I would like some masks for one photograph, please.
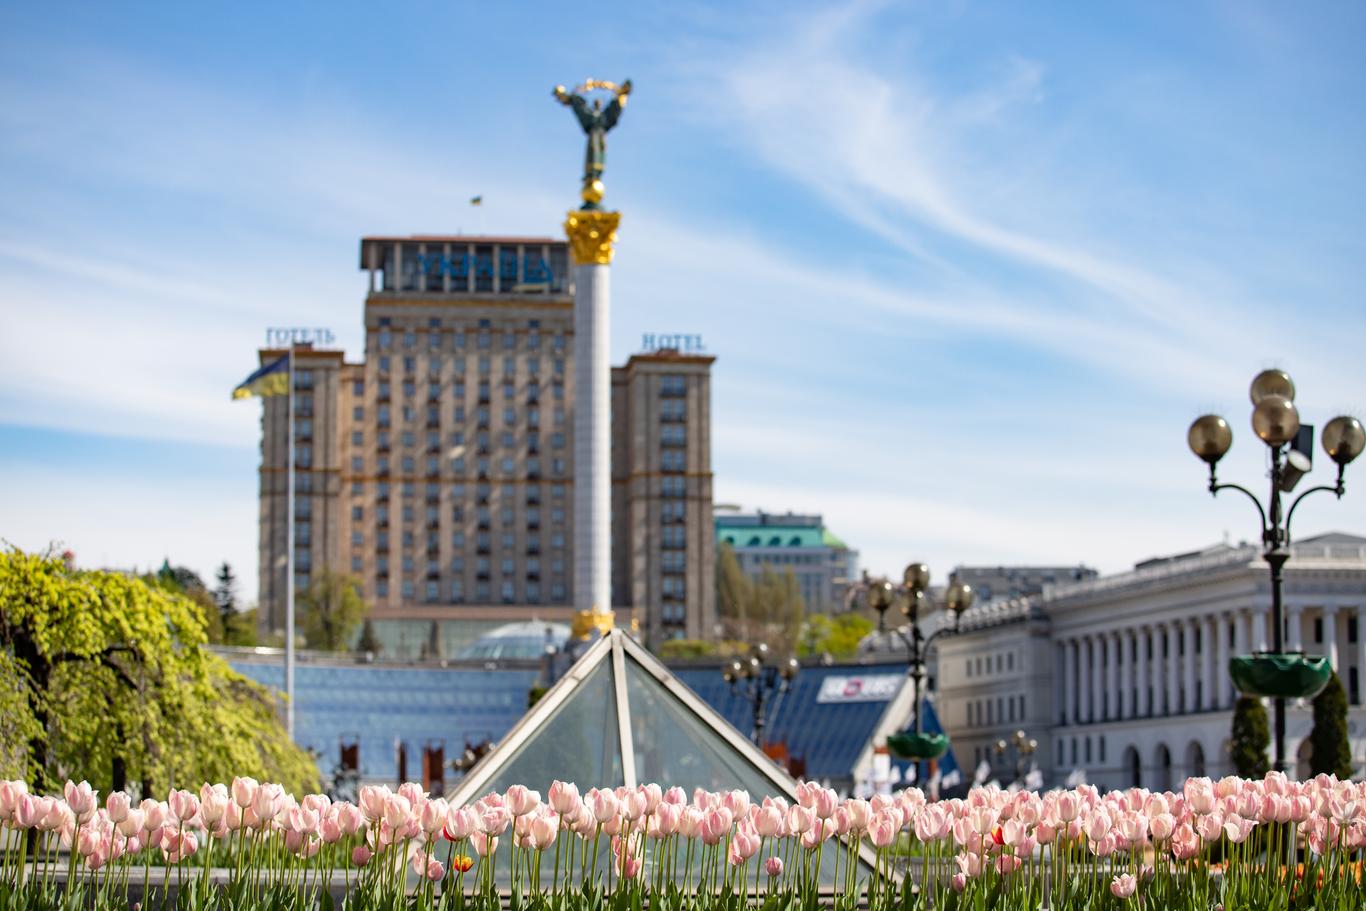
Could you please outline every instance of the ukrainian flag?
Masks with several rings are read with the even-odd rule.
[[[264,397],[288,394],[289,362],[289,355],[285,355],[273,362],[263,366],[254,372],[233,390],[232,395],[233,400],[255,396]]]

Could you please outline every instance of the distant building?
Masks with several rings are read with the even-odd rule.
[[[1257,546],[1221,546],[1142,562],[1133,571],[1046,586],[1040,595],[981,602],[961,616],[961,631],[938,641],[938,711],[964,765],[997,761],[991,745],[1021,729],[1038,741],[1037,762],[1050,786],[1062,783],[1079,768],[1093,784],[1114,788],[1135,786],[1170,789],[1187,776],[1230,774],[1229,743],[1232,709],[1237,695],[1227,669],[1229,657],[1268,647],[1271,633],[1269,572]],[[1359,771],[1366,762],[1366,538],[1342,533],[1297,540],[1285,569],[1286,648],[1329,657],[1348,695],[1352,761]],[[1302,777],[1306,773],[1311,714],[1307,701],[1287,704],[1287,758]]]
[[[1017,598],[1041,594],[1047,586],[1096,578],[1098,574],[1096,570],[1085,566],[960,566],[955,568],[954,574],[958,580],[972,587],[976,602],[981,603],[999,599]]]
[[[726,543],[733,549],[742,571],[750,578],[758,579],[766,570],[781,575],[791,571],[796,580],[807,611],[829,613],[843,608],[846,592],[856,577],[858,552],[851,549],[825,526],[821,515],[799,514],[771,514],[760,511],[754,514],[722,514],[715,517],[715,533],[717,544]]]
[[[569,622],[574,618],[574,303],[567,241],[548,238],[423,236],[362,238],[358,265],[370,278],[364,305],[364,359],[350,364],[339,350],[297,348],[294,377],[296,494],[294,542],[296,589],[302,591],[323,566],[360,577],[374,632],[388,656],[415,657],[431,646],[434,621],[439,654],[454,655],[484,632],[518,620]],[[618,625],[638,622],[651,641],[678,636],[704,636],[713,626],[709,356],[658,351],[634,357],[614,375],[613,477],[615,481],[615,601]],[[287,398],[264,398],[260,499],[260,623],[267,632],[284,628],[286,554]],[[287,353],[277,348],[258,352],[263,365]]]

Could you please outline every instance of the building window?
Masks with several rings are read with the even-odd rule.
[[[387,598],[389,593],[389,587],[386,579],[381,578],[376,581],[376,594],[378,598]]]

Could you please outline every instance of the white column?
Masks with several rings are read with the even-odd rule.
[[[1217,697],[1216,708],[1223,709],[1230,705],[1232,698],[1232,683],[1228,668],[1231,644],[1230,637],[1230,619],[1228,615],[1220,614],[1215,619],[1217,632],[1216,645],[1216,674],[1215,678]]]
[[[573,579],[575,608],[582,612],[610,613],[610,381],[609,336],[610,266],[590,261],[577,265],[574,310],[574,502]]]
[[[1204,654],[1203,682],[1202,689],[1203,697],[1201,709],[1205,711],[1215,710],[1221,706],[1218,700],[1218,682],[1221,674],[1227,673],[1218,664],[1218,646],[1221,636],[1219,615],[1212,615],[1205,618],[1202,636],[1202,650]]]
[[[1333,669],[1341,674],[1339,670],[1339,658],[1337,646],[1337,605],[1326,604],[1323,608],[1322,620],[1323,638],[1323,654],[1328,658]]]
[[[1091,720],[1096,721],[1102,720],[1104,709],[1105,701],[1105,652],[1104,637],[1100,635],[1092,636],[1091,699]]]
[[[1065,723],[1066,703],[1066,655],[1067,649],[1065,643],[1059,642],[1055,650],[1054,677],[1053,693],[1054,697],[1053,718],[1052,723]]]
[[[1150,640],[1150,629],[1145,626],[1141,626],[1135,631],[1137,640],[1136,667],[1137,700],[1134,713],[1136,717],[1146,717],[1151,710],[1150,692],[1151,672],[1148,651]]]
[[[1265,651],[1269,648],[1267,634],[1268,609],[1264,606],[1259,605],[1252,608],[1251,625],[1251,643],[1253,651]]]
[[[1358,656],[1357,666],[1358,672],[1358,705],[1366,705],[1366,607],[1359,605],[1356,609]]]
[[[1090,699],[1091,671],[1090,637],[1082,636],[1078,640],[1078,723],[1084,723],[1089,720],[1091,703]]]
[[[1133,672],[1132,661],[1132,648],[1133,630],[1125,629],[1118,634],[1119,638],[1119,683],[1117,689],[1117,718],[1121,720],[1131,717],[1134,711],[1132,700]]]
[[[1289,652],[1302,651],[1303,645],[1302,633],[1303,629],[1303,616],[1301,607],[1296,606],[1287,608],[1287,626],[1286,647]]]
[[[1105,657],[1105,686],[1101,703],[1104,708],[1100,714],[1103,721],[1112,721],[1115,716],[1115,694],[1119,687],[1119,661],[1115,661],[1115,633],[1107,632],[1101,639],[1101,650]]]
[[[1165,714],[1172,715],[1179,713],[1180,698],[1179,657],[1177,635],[1177,621],[1167,623],[1166,632],[1166,652],[1165,659],[1167,696]],[[1175,754],[1172,761],[1176,762]]]
[[[1163,648],[1164,638],[1161,626],[1153,625],[1151,632],[1152,653],[1150,665],[1150,676],[1152,683],[1152,689],[1150,709],[1151,716],[1160,717],[1164,714],[1164,708],[1166,685],[1165,667],[1163,657]]]
[[[1061,685],[1063,705],[1063,724],[1070,725],[1076,723],[1077,713],[1077,644],[1075,640],[1069,639],[1063,642],[1063,680]]]
[[[1248,627],[1250,623],[1249,612],[1243,609],[1233,611],[1234,633],[1234,655],[1247,655],[1251,650]]]
[[[1197,672],[1197,655],[1196,642],[1198,622],[1196,618],[1189,618],[1185,621],[1183,632],[1185,650],[1183,658],[1184,670],[1184,681],[1185,694],[1182,706],[1182,712],[1193,712],[1199,709],[1196,690]]]

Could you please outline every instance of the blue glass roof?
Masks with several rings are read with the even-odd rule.
[[[887,701],[841,701],[821,703],[817,698],[827,678],[834,676],[904,674],[905,664],[803,667],[793,680],[789,692],[771,698],[766,711],[765,741],[785,744],[790,758],[805,762],[805,777],[814,780],[847,778],[887,706]],[[674,668],[678,677],[748,737],[753,727],[753,705],[741,695],[733,694],[717,667]]]
[[[368,666],[331,666],[300,663],[296,667],[296,742],[317,752],[321,771],[329,776],[339,763],[341,743],[359,742],[359,759],[362,778],[397,781],[397,743],[407,744],[407,778],[421,781],[423,747],[444,744],[446,762],[459,756],[466,743],[500,739],[526,711],[528,693],[540,673],[532,669],[503,668],[498,670]],[[282,664],[237,659],[229,662],[241,674],[280,691],[284,687]]]
[[[321,771],[328,777],[339,764],[341,743],[359,743],[360,776],[367,780],[397,781],[397,743],[407,745],[407,778],[421,780],[423,747],[444,744],[447,763],[458,756],[466,744],[501,740],[526,710],[528,692],[540,674],[533,668],[501,667],[480,669],[367,665],[330,665],[301,663],[296,666],[296,741],[317,753]],[[766,713],[766,741],[785,744],[789,757],[804,761],[806,778],[845,780],[887,706],[886,700],[820,702],[817,698],[828,677],[904,674],[904,664],[803,667],[788,692],[771,698]],[[747,737],[752,727],[752,707],[742,696],[732,694],[716,665],[672,668],[678,677]],[[243,675],[277,690],[283,689],[283,666],[276,660],[232,658],[230,664]],[[926,702],[926,731],[935,732],[941,728],[932,707]],[[958,767],[951,753],[939,762],[943,773]]]

